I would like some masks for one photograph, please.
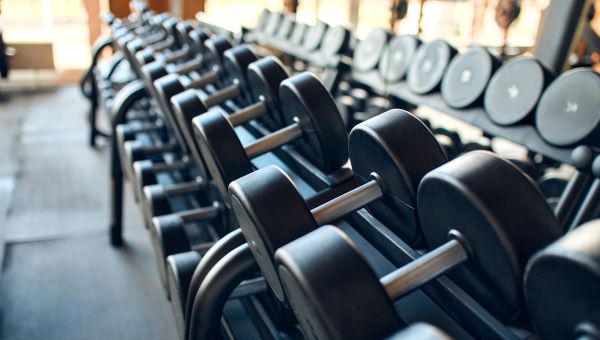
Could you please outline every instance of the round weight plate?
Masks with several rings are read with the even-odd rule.
[[[266,28],[268,24],[270,15],[271,15],[271,11],[265,8],[261,12],[258,18],[257,23],[257,29],[260,31],[264,31]]]
[[[271,38],[275,36],[282,22],[283,18],[283,14],[279,12],[274,12],[276,13],[273,13],[269,16],[267,26],[266,26],[264,31],[264,35],[270,38]]]
[[[311,52],[319,48],[328,28],[327,24],[321,21],[317,21],[313,26],[309,26],[308,31],[307,31],[302,45],[302,49],[306,52]]]
[[[296,23],[290,38],[290,43],[295,46],[302,46],[306,33],[308,30],[309,26],[303,23]]]
[[[590,69],[576,69],[564,73],[555,80],[547,89],[542,96],[536,112],[536,125],[542,137],[551,144],[559,146],[565,146],[577,144],[584,142],[597,142],[600,138],[598,138],[598,132],[600,128],[600,113],[598,109],[600,105],[600,75]]]
[[[353,68],[358,71],[364,72],[375,68],[380,60],[385,49],[390,35],[389,32],[382,28],[375,28],[360,42],[359,42],[354,51],[353,60]]]
[[[313,230],[317,227],[310,210],[289,177],[280,169],[274,166],[269,166],[257,170],[232,182],[229,188],[231,203],[234,212],[241,229],[248,243],[265,278],[277,297],[282,301],[286,301],[274,264],[274,253],[280,247]]]
[[[464,53],[457,56],[452,60],[443,79],[441,87],[441,92],[443,100],[451,107],[459,109],[468,107],[480,101],[493,73],[499,63],[485,48],[479,47],[474,47]]]
[[[408,72],[407,79],[408,86],[411,91],[418,94],[426,94],[436,90],[439,86],[446,70],[448,65],[456,53],[456,49],[443,40],[434,40],[434,41],[421,45],[418,49]]]
[[[163,116],[166,125],[170,133],[174,135],[178,142],[183,143],[185,142],[182,137],[177,124],[174,120],[174,115],[171,104],[171,98],[176,95],[184,91],[185,89],[178,75],[174,74],[169,74],[153,82],[157,95],[156,99],[161,109],[157,111]]]
[[[279,271],[284,288],[306,338],[311,339],[381,339],[385,338],[404,324],[399,318],[392,304],[374,272],[347,235],[334,226],[324,226],[279,249],[275,255],[279,265]]]
[[[282,82],[279,91],[279,96],[282,107],[282,114],[285,125],[290,125],[298,121],[302,128],[303,136],[294,143],[305,157],[325,173],[330,173],[340,168],[348,159],[347,135],[344,124],[338,111],[334,100],[329,92],[318,78],[311,73],[305,72],[289,78]]]
[[[536,251],[556,240],[562,232],[553,213],[535,184],[514,165],[490,152],[474,151],[449,162],[426,175],[419,186],[417,205],[419,209],[418,214],[425,237],[431,250],[447,242],[451,229],[460,232],[466,241],[469,255],[467,262],[451,271],[448,275],[485,308],[501,320],[507,321],[514,320],[523,312],[522,283],[524,268],[529,257]]]
[[[404,78],[411,63],[421,42],[416,36],[408,35],[402,35],[400,36],[396,36],[390,40],[388,46],[383,53],[379,67],[379,74],[384,80],[390,83],[398,82]]]
[[[192,121],[197,142],[202,156],[207,169],[224,202],[229,202],[229,197],[227,190],[229,183],[253,171],[252,165],[234,129],[227,118],[224,112],[215,109],[194,118]]]
[[[360,184],[370,180],[371,173],[376,173],[384,183],[386,193],[383,198],[375,201],[368,206],[375,216],[405,241],[411,244],[416,244],[422,239],[417,220],[416,209],[416,200],[418,184],[426,173],[446,162],[446,156],[433,135],[417,117],[405,111],[397,109],[388,111],[358,125],[351,132],[349,138],[350,157],[354,174]]]
[[[186,90],[181,93],[176,95],[171,98],[171,102],[175,119],[193,159],[201,177],[209,179],[209,175],[204,165],[203,158],[200,154],[197,139],[195,138],[192,123],[192,119],[198,115],[205,113],[207,109],[195,90]]]
[[[600,325],[600,269],[600,222],[596,220],[582,225],[536,255],[529,262],[525,275],[525,296],[530,318],[541,339],[560,339],[579,338],[576,334],[576,329],[586,323],[596,326]]]
[[[184,21],[179,23],[178,23],[176,27],[177,32],[179,41],[181,41],[183,45],[188,45],[190,42],[189,34],[194,28],[194,27],[190,21]]]
[[[202,28],[196,28],[190,32],[189,31],[189,36],[191,41],[190,46],[195,53],[195,55],[203,55],[205,49],[204,46],[204,42],[210,38],[210,36],[207,31]]]
[[[518,57],[507,62],[502,66],[498,70],[492,78],[485,93],[484,100],[484,104],[485,110],[491,120],[497,124],[502,125],[512,125],[517,124],[528,119],[535,108],[538,101],[545,87],[547,80],[546,72],[540,62],[535,59],[528,57]]]
[[[206,40],[204,44],[206,51],[204,55],[206,68],[210,70],[217,70],[221,69],[223,59],[223,55],[226,50],[232,48],[232,44],[226,37],[222,36],[219,36]]]
[[[249,83],[247,77],[247,70],[249,65],[257,60],[257,58],[252,49],[247,45],[239,45],[226,50],[223,55],[223,68],[225,75],[225,84],[239,84],[243,94],[245,95],[250,93]]]
[[[281,83],[289,77],[286,68],[277,58],[270,56],[261,59],[251,64],[248,68],[248,80],[250,89],[254,100],[263,102],[266,104],[268,111],[265,121],[270,128],[274,130],[283,127],[281,115],[281,106],[278,95],[278,90]]]
[[[158,79],[167,75],[168,73],[163,63],[159,61],[154,61],[150,63],[142,66],[142,74],[145,80],[151,88],[153,86],[153,82]]]
[[[285,40],[284,41],[289,39],[295,27],[295,15],[291,14],[287,14],[283,19],[281,23],[281,25],[276,35],[277,39],[281,40]]]
[[[326,56],[333,56],[344,53],[346,51],[350,38],[351,33],[346,27],[342,26],[337,26],[333,27],[330,27],[324,37],[323,42],[321,48],[321,52]]]

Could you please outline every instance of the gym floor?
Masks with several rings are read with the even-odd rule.
[[[126,245],[118,250],[109,245],[107,233],[108,207],[108,153],[105,146],[94,150],[87,145],[88,129],[85,114],[88,104],[75,86],[59,88],[0,94],[0,339],[175,339],[177,335],[171,310],[160,285],[149,238],[131,195],[127,192],[125,230]]]

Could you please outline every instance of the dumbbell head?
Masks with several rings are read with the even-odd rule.
[[[333,56],[343,54],[347,52],[349,42],[350,42],[351,33],[349,29],[343,26],[339,25],[334,27],[330,27],[327,31],[323,39],[322,45],[320,51],[326,56]]]
[[[600,220],[595,220],[582,225],[570,232],[554,243],[533,256],[528,263],[525,275],[525,296],[530,318],[541,339],[597,339],[600,335],[600,280]]]
[[[543,138],[552,145],[563,146],[575,145],[584,143],[595,144],[599,141],[600,121],[600,115],[597,109],[600,105],[600,75],[591,69],[575,69],[562,74],[544,91],[538,106],[535,119],[537,128]]]
[[[169,294],[165,259],[169,256],[175,254],[186,252],[190,250],[190,246],[184,227],[185,222],[178,214],[170,214],[166,215],[153,217],[149,226],[152,243],[160,279],[169,299],[168,292]]]
[[[400,35],[392,38],[382,55],[378,70],[380,75],[386,82],[393,83],[397,82],[405,78],[407,72],[413,60],[417,50],[421,44],[421,40],[417,37],[412,35]]]
[[[430,248],[438,247],[447,241],[451,230],[459,232],[468,244],[469,258],[466,265],[455,269],[448,275],[488,310],[503,320],[512,320],[520,316],[523,304],[522,295],[522,280],[526,261],[536,251],[559,237],[561,229],[552,211],[534,182],[511,163],[487,151],[475,151],[464,155],[434,170],[424,177],[419,187],[417,204],[419,218],[424,235]]]
[[[281,23],[281,25],[276,34],[276,42],[278,42],[287,41],[291,36],[294,30],[296,22],[295,19],[295,15],[293,14],[289,14],[285,15]]]
[[[193,52],[197,54],[201,54],[204,50],[204,42],[210,38],[209,33],[205,29],[201,28],[195,28],[188,33],[190,41],[190,45]]]
[[[310,52],[314,51],[320,47],[324,37],[327,31],[329,26],[322,21],[318,20],[313,26],[309,26],[308,30],[305,35],[302,45],[302,50],[306,52]]]
[[[304,41],[304,39],[308,30],[308,25],[303,23],[297,22],[295,25],[290,37],[290,43],[292,46],[296,46],[298,47],[302,45]]]
[[[209,70],[219,70],[223,64],[223,60],[225,52],[233,47],[233,46],[229,39],[225,36],[217,36],[204,41],[204,47],[206,51],[205,55],[203,57],[205,67]]]
[[[444,101],[451,107],[460,109],[481,103],[486,88],[492,76],[500,65],[500,61],[492,55],[483,47],[474,47],[463,53],[457,56],[451,61],[445,74],[441,86],[441,94]]]
[[[347,235],[332,226],[322,227],[280,248],[275,255],[281,280],[300,322],[309,323],[308,328],[325,335],[343,331],[348,327],[356,327],[355,332],[373,332],[369,334],[360,333],[363,338],[379,338],[397,329],[397,316],[392,302],[440,275],[447,274],[469,294],[490,311],[504,320],[511,320],[518,316],[523,305],[519,298],[523,266],[530,254],[558,237],[558,225],[534,184],[511,164],[490,153],[474,152],[452,161],[430,172],[423,180],[419,189],[418,208],[425,235],[432,250],[410,263],[379,279]],[[515,198],[515,188],[520,194]]]
[[[284,17],[282,13],[280,12],[275,12],[270,14],[265,28],[263,32],[265,38],[269,40],[275,37],[275,36],[278,32],[279,28],[280,28]]]
[[[430,170],[446,162],[445,155],[432,134],[416,117],[405,111],[399,110],[391,110],[356,126],[350,134],[349,143],[350,157],[358,184],[370,185],[370,191],[356,194],[355,198],[359,200],[358,208],[368,204],[373,214],[403,239],[411,243],[417,243],[421,237],[416,216],[416,197],[419,181]],[[276,295],[284,302],[285,298],[273,262],[274,253],[281,246],[314,229],[320,224],[329,222],[336,219],[324,217],[317,207],[311,211],[291,180],[282,170],[273,166],[260,169],[234,181],[230,186],[231,204],[243,232],[257,260],[258,264]],[[368,195],[373,191],[381,195],[361,203],[363,194]],[[340,213],[344,214],[355,210],[355,206]]]
[[[382,28],[375,28],[357,45],[354,51],[352,65],[354,70],[362,72],[368,71],[374,69],[378,64],[387,45],[390,35],[388,31]]]
[[[532,120],[531,115],[534,111],[542,93],[553,77],[552,73],[538,60],[532,57],[519,57],[510,60],[501,66],[491,79],[485,93],[484,100],[485,111],[493,122],[500,125],[512,125]]]
[[[440,40],[434,40],[419,47],[412,63],[408,71],[407,78],[407,85],[412,92],[419,94],[424,94],[429,93],[438,89],[449,64],[458,51],[446,41]]]
[[[303,154],[306,158],[325,172],[329,173],[339,168],[347,160],[346,135],[344,126],[339,116],[335,102],[325,87],[313,74],[303,73],[284,80],[279,87],[279,100],[281,104],[282,118],[283,122],[287,127],[261,140],[267,143],[259,144],[269,150],[281,145],[280,141],[272,138],[280,136],[287,141],[293,141],[295,145]],[[244,148],[238,138],[231,123],[223,113],[215,111],[194,118],[193,123],[200,149],[212,178],[226,201],[228,200],[227,187],[230,182],[247,174],[252,171],[251,157],[263,152],[255,152]],[[265,89],[271,88],[269,84]]]

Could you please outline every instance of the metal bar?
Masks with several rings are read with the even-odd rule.
[[[216,82],[218,79],[218,72],[213,70],[211,70],[201,75],[201,77],[197,79],[192,80],[186,87],[188,89],[195,89],[206,86],[207,85]]]
[[[237,126],[244,123],[261,116],[267,112],[267,108],[263,101],[250,105],[245,107],[239,111],[229,116],[228,118],[230,122],[233,126]]]
[[[402,267],[383,277],[380,281],[384,287],[390,299],[395,300],[420,287],[424,284],[444,274],[449,270],[462,263],[468,258],[467,254],[463,246],[459,241],[453,239],[431,251]]]
[[[201,60],[196,58],[178,65],[174,68],[173,72],[179,74],[184,74],[188,73],[197,69],[202,65],[202,61]]]
[[[245,151],[249,158],[253,158],[268,152],[278,147],[288,143],[302,136],[302,129],[299,123],[294,123],[271,134],[261,138],[246,146]]]
[[[266,281],[264,277],[257,277],[257,278],[246,280],[240,283],[237,288],[233,291],[229,297],[229,299],[236,299],[238,298],[265,292],[268,287]]]
[[[374,180],[370,181],[319,206],[311,210],[311,212],[317,224],[320,225],[334,221],[340,218],[346,214],[357,210],[377,199],[382,197],[383,193],[379,184]]]
[[[222,89],[208,96],[204,101],[206,107],[208,108],[222,103],[239,95],[241,91],[239,85],[233,84]]]
[[[571,223],[569,227],[568,231],[571,231],[584,223],[596,218],[600,216],[600,179],[596,179],[592,184],[581,205]]]
[[[200,191],[206,188],[207,185],[205,181],[201,180],[195,180],[197,181],[170,184],[164,189],[168,195],[180,195],[192,193]]]
[[[555,214],[564,231],[566,231],[570,228],[571,222],[575,216],[578,208],[593,180],[591,175],[582,171],[576,170],[569,180],[565,188],[555,209]]]
[[[218,203],[216,203],[211,206],[207,207],[203,207],[179,212],[176,214],[185,222],[198,221],[212,219],[220,216],[222,210],[222,206]]]

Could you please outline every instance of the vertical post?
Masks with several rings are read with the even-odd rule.
[[[585,24],[587,24],[587,14],[592,3],[592,0],[573,0],[569,1],[557,0],[552,0],[543,15],[533,52],[535,56],[558,73],[563,71],[568,65],[568,57],[574,49]]]
[[[353,31],[357,31],[356,30],[358,26],[359,16],[360,3],[360,0],[350,0],[350,1],[349,22]]]

